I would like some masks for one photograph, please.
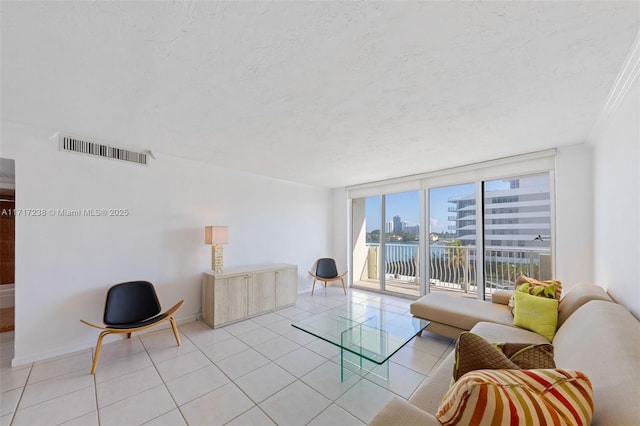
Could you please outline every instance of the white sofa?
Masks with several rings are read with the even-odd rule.
[[[553,341],[556,367],[582,371],[588,376],[593,385],[594,407],[593,425],[631,426],[640,424],[640,322],[621,305],[615,303],[599,286],[585,285],[574,288],[561,299],[559,306],[559,327]],[[370,425],[381,426],[440,425],[434,415],[451,382],[454,357],[453,351],[415,392],[407,402],[397,397],[388,403],[371,421]],[[536,333],[509,325],[481,321],[471,327],[471,331],[493,342],[549,343],[547,339]]]

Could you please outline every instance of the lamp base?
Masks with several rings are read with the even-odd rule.
[[[223,246],[218,244],[211,246],[212,252],[212,264],[211,269],[216,273],[221,273],[223,269]]]

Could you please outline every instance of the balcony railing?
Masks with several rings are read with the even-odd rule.
[[[494,289],[511,289],[517,278],[521,275],[525,275],[539,279],[545,279],[550,278],[550,250],[535,248],[494,248],[485,248],[484,274],[485,278],[485,291],[490,293]],[[444,245],[430,247],[430,254],[428,258],[430,274],[430,285],[442,289],[476,293],[477,289],[476,264],[478,260],[476,246],[462,246]],[[419,279],[419,246],[414,244],[399,244],[389,243],[385,244],[386,260],[384,267],[385,276],[387,280],[401,281],[410,285],[415,285],[417,290]],[[379,244],[368,244],[370,251],[376,251],[370,254],[369,259],[378,259]],[[375,280],[379,277],[367,277]]]

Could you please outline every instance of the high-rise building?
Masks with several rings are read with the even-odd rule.
[[[504,182],[503,189],[485,190],[484,207],[484,242],[485,248],[505,247],[547,247],[551,232],[549,179],[547,175],[542,175],[512,179]],[[475,194],[469,194],[464,196],[452,197],[447,200],[456,206],[449,209],[455,215],[448,218],[452,224],[449,228],[464,245],[474,245],[476,240],[476,217]]]
[[[396,234],[398,234],[402,232],[402,220],[400,216],[398,215],[397,215],[393,217],[393,232]]]
[[[392,233],[394,228],[394,224],[393,221],[386,221],[385,224],[385,233]]]

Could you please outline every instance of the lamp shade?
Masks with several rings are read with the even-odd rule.
[[[222,244],[228,244],[228,226],[205,226],[205,244],[211,245]]]

